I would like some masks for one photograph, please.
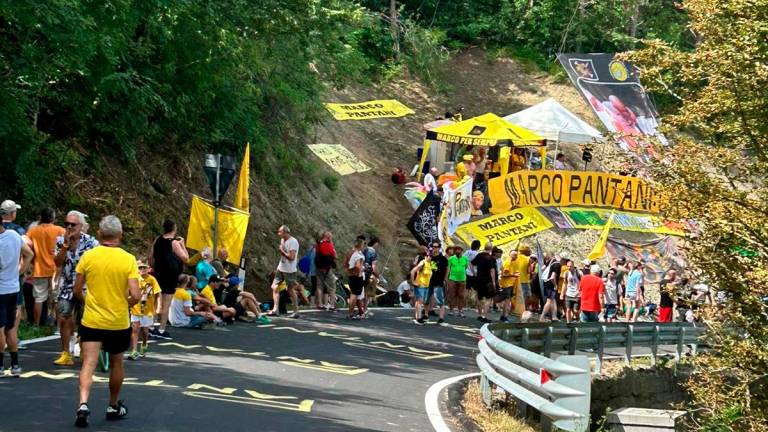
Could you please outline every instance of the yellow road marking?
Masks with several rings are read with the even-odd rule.
[[[174,342],[164,342],[157,345],[162,346],[173,346],[184,349],[193,349],[202,347],[202,345],[186,345]]]
[[[315,330],[302,330],[292,327],[285,326],[281,327],[274,327],[273,331],[274,330],[288,330],[292,331],[296,333],[304,334],[309,333],[317,333],[317,331]]]
[[[219,393],[231,395],[233,393],[238,390],[236,388],[226,387],[220,388],[203,384],[195,383],[188,386],[187,389],[195,390],[204,389],[215,391]]]
[[[182,394],[193,397],[229,402],[274,408],[292,411],[309,413],[314,403],[314,400],[303,400],[298,404],[283,402],[272,400],[256,399],[248,397],[232,395],[224,395],[215,393],[197,392],[190,392],[186,391]]]
[[[376,341],[369,344],[354,342],[343,342],[344,344],[360,348],[386,352],[418,358],[424,360],[432,360],[441,358],[452,357],[452,354],[445,353],[434,351],[425,350],[403,345],[394,345],[386,342]],[[408,350],[397,349],[406,347]]]

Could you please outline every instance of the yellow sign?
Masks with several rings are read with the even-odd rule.
[[[622,210],[649,212],[655,213],[659,211],[658,201],[653,189],[649,184],[640,178],[607,173],[583,171],[545,170],[534,171],[526,170],[516,172],[489,180],[489,193],[492,204],[491,212],[495,214],[505,212],[514,208],[552,206],[568,206],[575,205],[591,207],[610,207]]]
[[[327,110],[332,113],[336,120],[363,120],[381,118],[402,117],[414,113],[414,111],[396,100],[375,100],[365,102],[348,104],[328,103],[324,104]]]
[[[332,168],[341,175],[345,175],[364,172],[371,168],[361,161],[351,152],[342,145],[332,144],[311,144],[309,147],[311,151]]]
[[[521,208],[471,222],[463,225],[458,229],[457,234],[466,244],[470,244],[473,240],[479,240],[484,244],[490,241],[497,246],[512,242],[553,227],[552,223],[535,208]]]
[[[220,208],[218,219],[218,249],[225,248],[229,253],[228,261],[239,266],[249,219],[249,214],[235,209],[226,209]],[[214,206],[209,202],[193,194],[188,233],[187,246],[192,249],[200,251],[206,246],[213,247]]]

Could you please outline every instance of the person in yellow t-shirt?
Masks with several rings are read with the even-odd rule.
[[[155,277],[149,274],[149,265],[139,260],[137,264],[139,271],[139,287],[141,291],[141,301],[131,308],[131,323],[132,331],[131,344],[132,352],[127,358],[134,361],[140,357],[145,357],[148,349],[148,344],[149,330],[152,326],[154,321],[154,311],[158,296],[161,292],[161,288]],[[138,341],[140,335],[142,339],[142,343],[140,347]]]
[[[520,286],[520,282],[519,261],[521,261],[518,255],[518,251],[513,249],[510,252],[508,259],[504,260],[502,264],[501,274],[499,284],[501,291],[496,300],[502,302],[502,314],[500,318],[500,322],[508,322],[508,318],[515,295],[518,291]]]
[[[123,354],[129,347],[131,339],[129,308],[138,303],[141,298],[138,267],[134,257],[119,247],[122,239],[122,224],[116,216],[110,215],[103,218],[99,225],[98,236],[100,245],[84,253],[75,269],[77,274],[73,294],[85,305],[79,332],[82,347],[81,352],[82,366],[79,378],[80,404],[76,413],[75,425],[79,427],[87,427],[90,411],[87,405],[100,350],[105,350],[109,355],[110,368],[109,387],[110,398],[106,415],[108,420],[117,420],[127,416],[127,409],[119,399],[120,391],[124,377]],[[84,297],[84,287],[87,283],[88,295]]]
[[[524,302],[531,296],[531,289],[530,285],[531,279],[530,274],[530,256],[525,254],[526,251],[522,251],[518,253],[518,257],[516,261],[517,270],[516,270],[519,274],[519,284],[522,292]],[[529,249],[527,252],[530,253]]]
[[[210,310],[219,318],[229,322],[233,321],[236,313],[235,309],[224,305],[219,305],[216,299],[215,293],[220,287],[224,280],[216,275],[209,276],[208,284],[201,290],[200,295],[210,302]]]
[[[422,309],[425,303],[429,302],[428,294],[429,290],[429,286],[432,274],[432,262],[430,252],[423,246],[419,246],[419,252],[418,263],[411,271],[410,275],[413,282],[415,298],[415,318],[413,322],[418,325],[424,325],[425,322],[422,316]]]

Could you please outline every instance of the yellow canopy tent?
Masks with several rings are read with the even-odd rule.
[[[492,113],[488,113],[465,120],[436,127],[427,131],[418,173],[420,177],[427,156],[431,140],[475,146],[541,147],[542,161],[545,161],[545,138],[525,128],[515,125]]]

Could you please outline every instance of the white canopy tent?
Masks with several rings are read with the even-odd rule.
[[[544,137],[550,141],[578,144],[588,143],[594,140],[602,140],[601,133],[596,129],[575,115],[553,99],[550,98],[538,104],[513,114],[505,116],[505,120],[528,129]]]

